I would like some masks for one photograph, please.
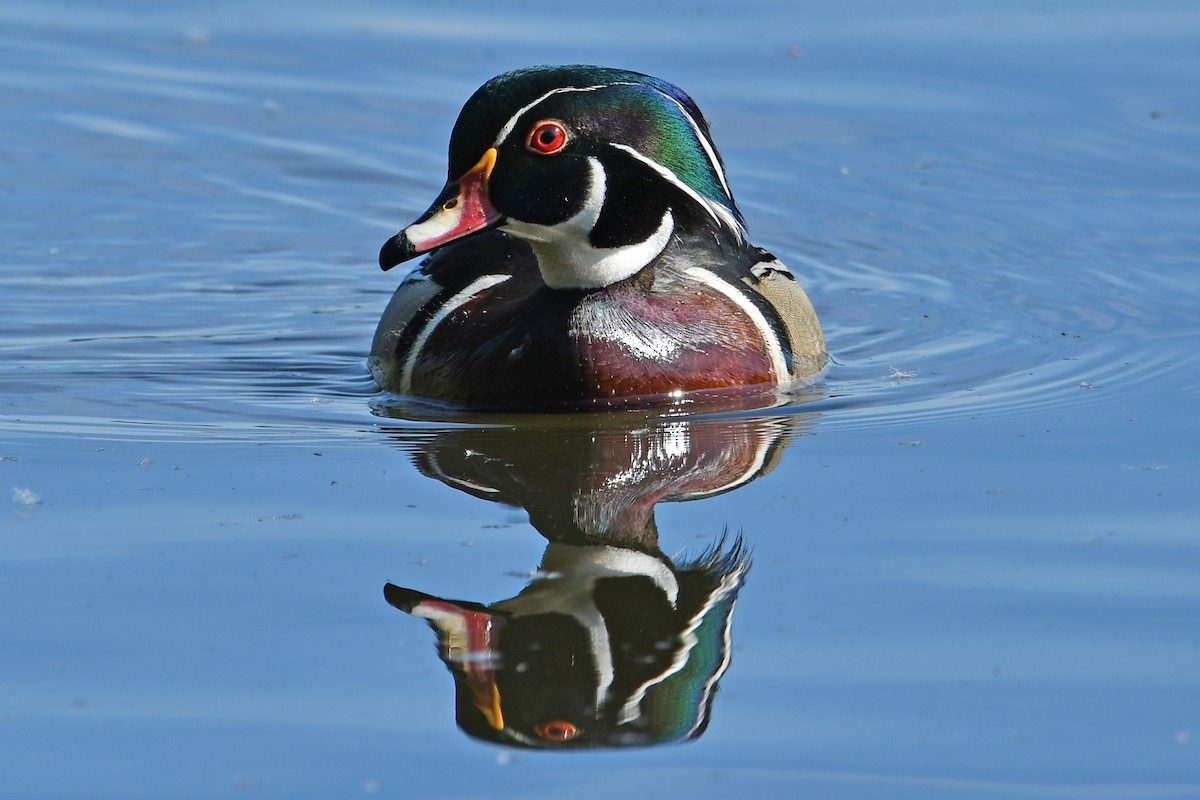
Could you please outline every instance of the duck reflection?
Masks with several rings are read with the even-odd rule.
[[[653,508],[658,502],[696,499],[735,489],[770,470],[802,420],[794,415],[726,418],[610,418],[551,417],[509,425],[444,429],[417,445],[416,464],[424,474],[477,497],[522,507],[549,544],[528,585],[516,597],[492,603],[450,600],[388,583],[384,597],[396,608],[427,621],[437,633],[440,656],[454,677],[458,725],[472,737],[515,746],[557,748],[644,746],[695,739],[706,730],[718,682],[730,664],[731,614],[751,561],[741,537],[720,536],[698,557],[671,559],[660,549]]]

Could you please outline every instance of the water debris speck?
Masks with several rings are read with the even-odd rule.
[[[12,500],[15,505],[24,508],[40,505],[44,502],[41,497],[30,489],[21,487],[13,487],[12,492]]]
[[[212,39],[211,32],[207,29],[199,26],[195,26],[184,31],[183,36],[184,41],[188,44],[195,47],[203,47],[209,45]]]

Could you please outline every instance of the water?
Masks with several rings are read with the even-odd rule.
[[[355,1],[338,4],[7,3],[0,11],[0,233],[0,487],[11,500],[0,516],[0,794],[3,798],[744,796],[1123,798],[1200,798],[1200,567],[1196,224],[1200,14],[1188,4],[842,4],[837,10],[755,4],[500,9],[470,4],[434,9]],[[684,85],[708,114],[755,241],[786,259],[814,297],[836,362],[819,390],[782,409],[662,417],[652,414],[438,422],[377,393],[364,366],[372,330],[397,279],[372,265],[380,243],[427,205],[443,181],[445,140],[460,103],[488,76],[527,63],[582,61],[636,68]],[[455,682],[428,624],[387,605],[384,584],[464,602],[473,614],[549,605],[588,613],[577,589],[616,569],[624,598],[659,597],[678,575],[651,571],[629,548],[661,549],[676,569],[740,538],[753,563],[714,600],[701,635],[663,634],[719,691],[684,691],[660,739],[701,734],[686,744],[549,754],[481,742],[456,726]],[[486,681],[464,681],[466,712],[479,711]],[[546,563],[572,579],[532,581]],[[461,675],[488,663],[450,659]]]

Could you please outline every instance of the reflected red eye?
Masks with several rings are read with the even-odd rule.
[[[535,732],[541,739],[549,741],[559,741],[564,742],[569,741],[577,735],[578,730],[576,726],[570,722],[558,720],[554,720],[538,724],[535,728]]]
[[[551,155],[556,154],[563,150],[568,142],[568,133],[562,124],[552,119],[540,122],[534,126],[527,139],[526,146],[530,151],[544,155]]]

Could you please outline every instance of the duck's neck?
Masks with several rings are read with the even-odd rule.
[[[641,271],[664,251],[676,230],[676,214],[669,207],[664,209],[656,229],[643,241],[612,247],[596,247],[591,242],[606,202],[607,180],[604,168],[598,159],[590,158],[588,162],[590,168],[587,193],[578,212],[568,219],[553,225],[536,224],[509,218],[504,229],[530,244],[538,263],[541,275],[547,286],[556,289],[599,289],[629,278]]]
[[[547,227],[510,221],[506,229],[529,244],[537,260],[542,279],[549,287],[557,289],[597,289],[622,281],[638,273],[659,256],[668,245],[675,229],[674,214],[669,210],[664,213],[660,224],[652,236],[641,242],[616,248],[597,248],[586,242],[590,226],[584,228],[573,219],[559,225]]]

